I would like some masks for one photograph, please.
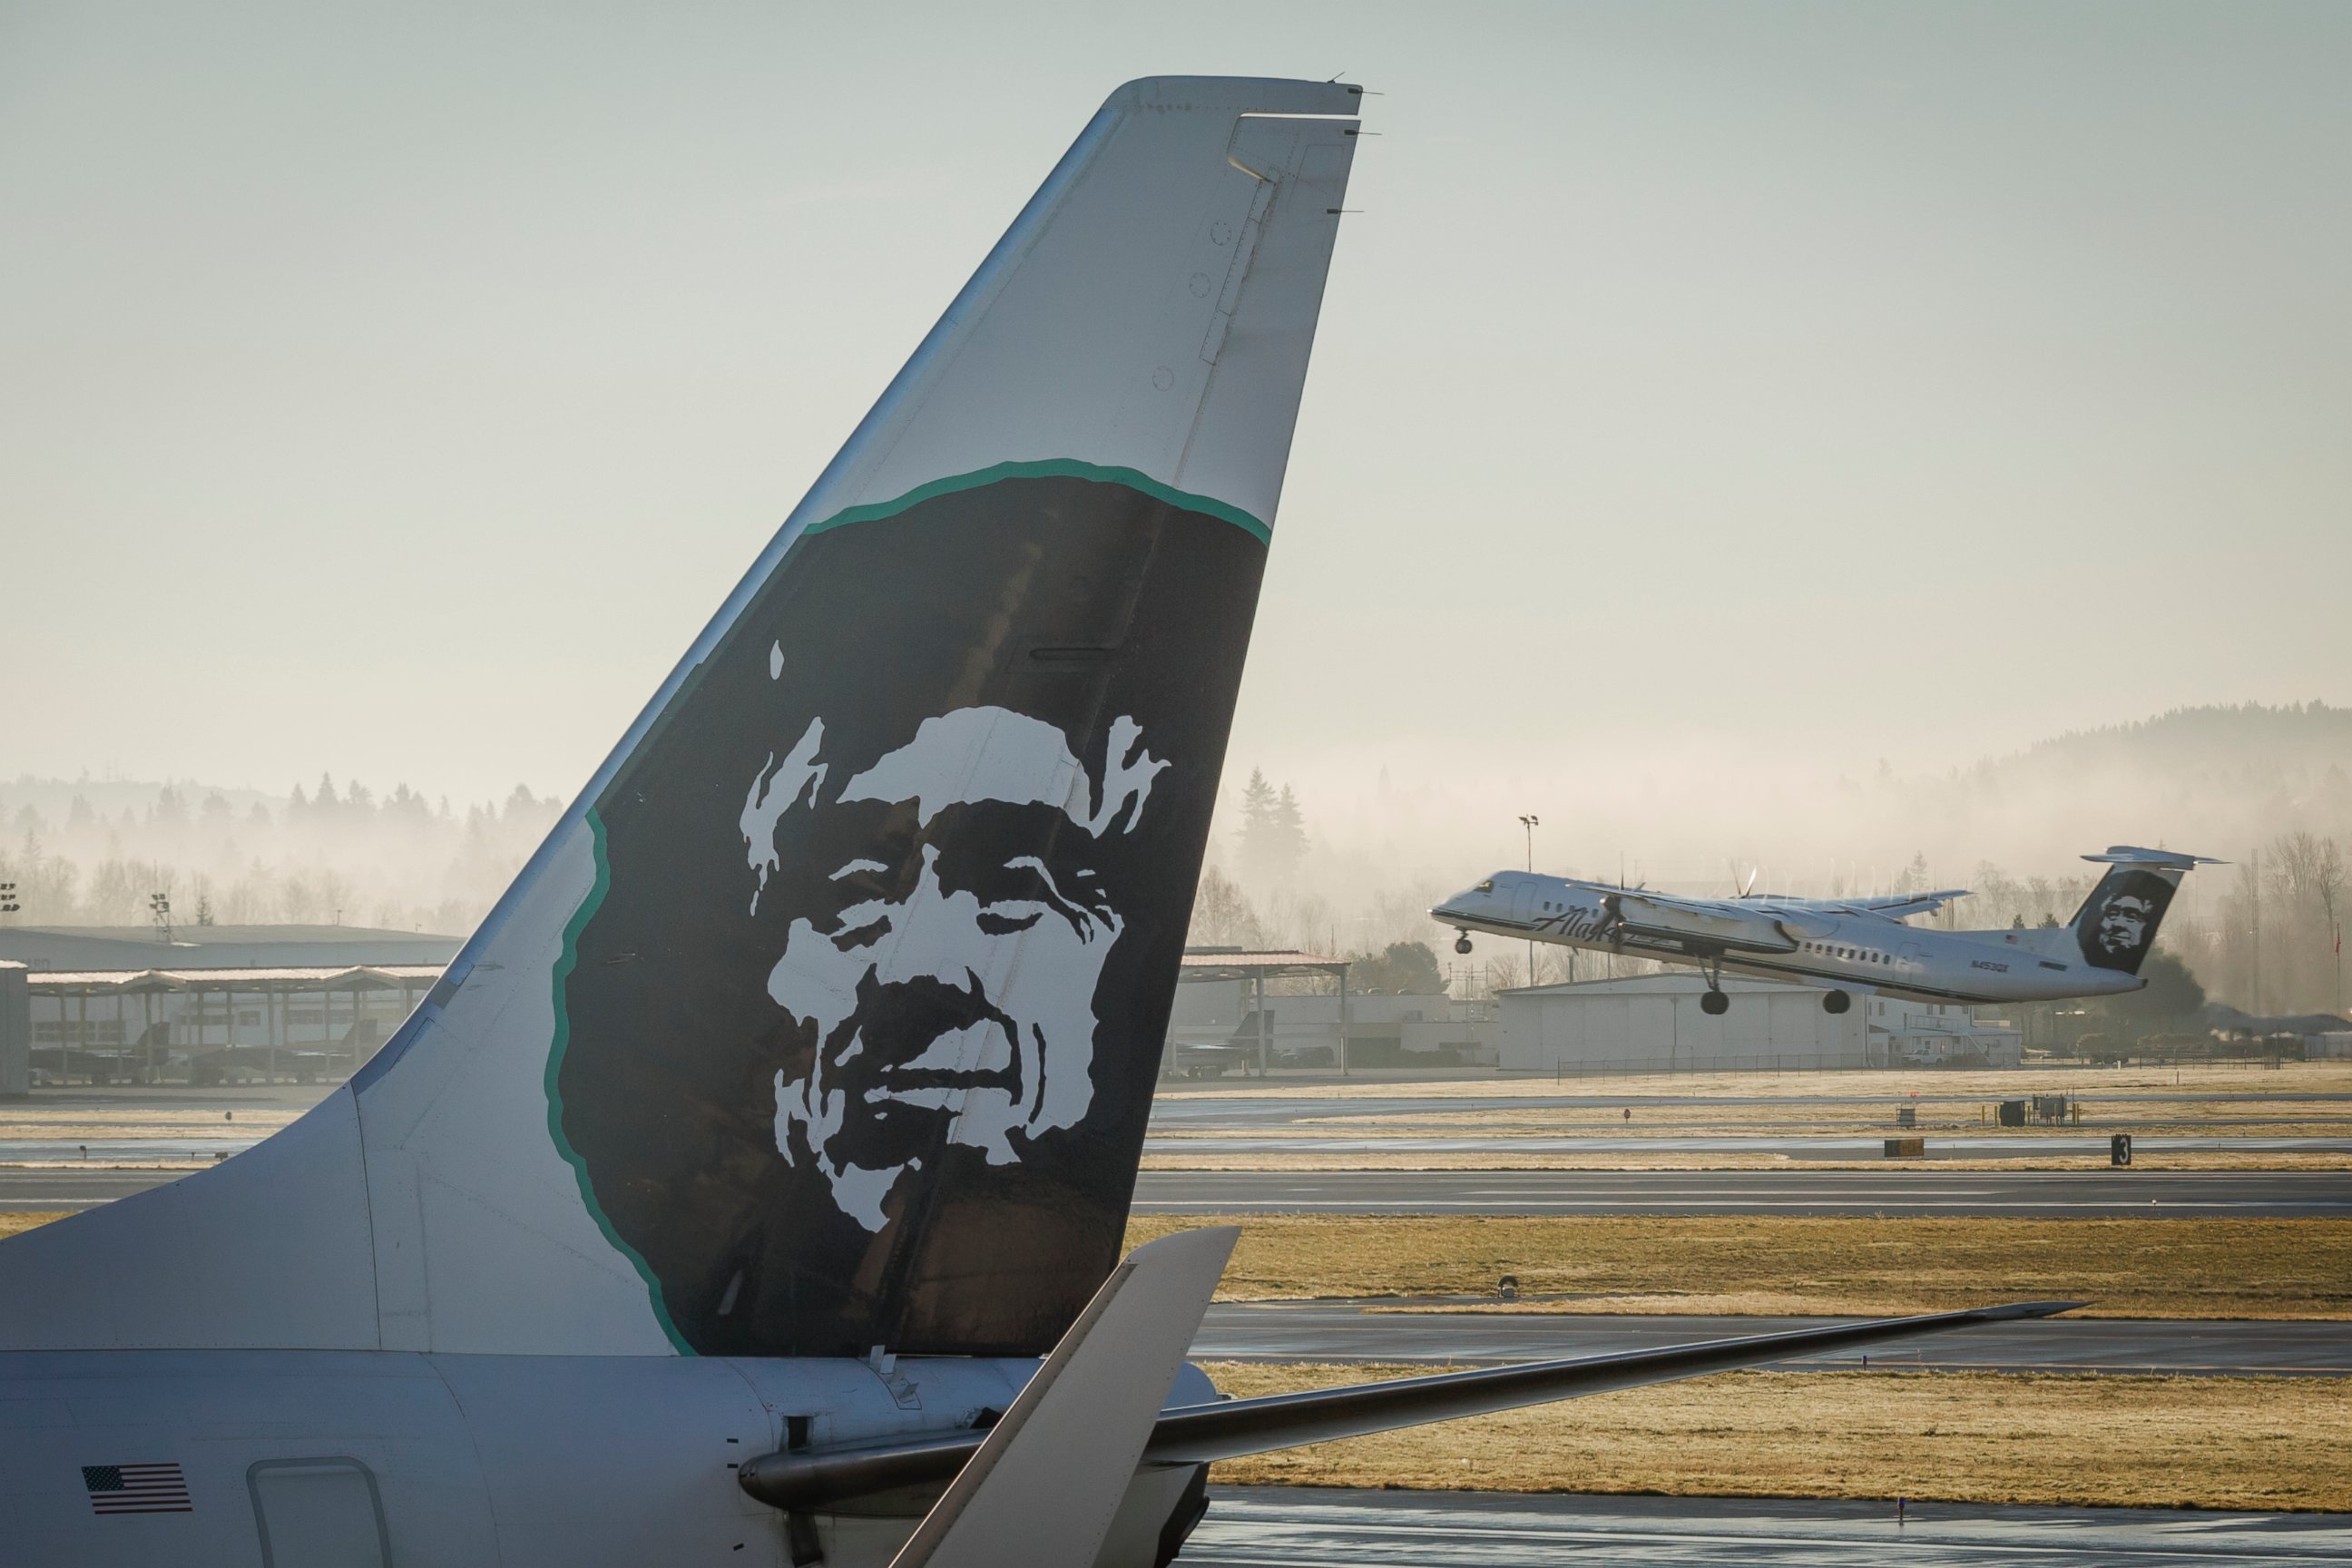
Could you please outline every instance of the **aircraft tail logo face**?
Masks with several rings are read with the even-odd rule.
[[[2180,872],[2167,873],[2120,865],[2108,871],[2086,900],[2074,925],[2084,961],[2095,968],[2137,973],[2178,887]]]
[[[870,805],[914,807],[913,860],[901,845],[874,842],[852,808],[845,836],[814,825],[803,841],[817,853],[779,957],[767,977],[767,995],[817,1043],[805,1075],[775,1074],[777,1151],[790,1163],[817,1167],[843,1212],[874,1233],[885,1226],[890,1194],[940,1142],[981,1150],[990,1164],[1017,1163],[1038,1135],[1075,1126],[1090,1110],[1100,979],[1128,924],[1095,862],[1105,858],[1104,834],[1135,829],[1155,775],[1171,763],[1145,753],[1131,715],[1112,721],[1098,793],[1062,727],[1003,707],[983,704],[922,720],[911,739],[830,794],[824,761],[799,763],[781,805],[817,815]],[[772,772],[762,770],[745,807],[746,841],[755,870],[774,866],[782,821]],[[824,757],[824,719],[812,719],[793,756]],[[1061,814],[1065,822],[1025,823],[1039,812]]]
[[[1070,467],[1069,474],[996,478],[803,539],[740,616],[673,713],[595,800],[609,877],[564,985],[570,1036],[557,1075],[562,1131],[608,1224],[645,1261],[677,1332],[697,1351],[747,1354],[843,1353],[881,1342],[905,1351],[1020,1352],[1049,1344],[1117,1258],[1264,558],[1263,541],[1232,521]]]

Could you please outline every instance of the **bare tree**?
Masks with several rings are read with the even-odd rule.
[[[1219,868],[1210,866],[1202,875],[1195,899],[1188,937],[1196,945],[1235,946],[1264,946],[1265,931],[1257,913],[1239,887]]]
[[[2268,847],[2266,881],[2275,910],[2273,939],[2268,942],[2269,966],[2282,982],[2278,1005],[2282,1011],[2314,1010],[2336,1001],[2332,982],[2337,909],[2344,890],[2345,870],[2341,848],[2334,839],[2300,829],[2276,837]]]
[[[2336,980],[2335,948],[2338,931],[2337,915],[2346,877],[2342,850],[2335,839],[2299,830],[2279,836],[2269,847],[2270,880],[2284,928],[2273,951],[2282,951],[2290,1007],[2301,1008],[2341,1005]]]

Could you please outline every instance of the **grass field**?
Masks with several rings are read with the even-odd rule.
[[[0,1239],[66,1216],[66,1211],[35,1211],[31,1212],[0,1212]]]
[[[1868,1372],[1808,1373],[1743,1373],[1609,1394],[1220,1463],[1211,1478],[1222,1483],[1941,1500],[2016,1504],[2352,1510],[2352,1380]],[[1223,1392],[1243,1397],[1424,1373],[1426,1368],[1213,1363],[1207,1369]]]
[[[1895,1315],[2023,1300],[2090,1300],[2094,1315],[2157,1318],[2331,1319],[2352,1316],[2352,1221],[2315,1219],[2081,1220],[1664,1217],[1249,1215],[1219,1292],[1226,1300],[1491,1294],[1503,1274],[1517,1276],[1522,1300],[1510,1310],[1585,1312]],[[1176,1230],[1233,1222],[1214,1215],[1149,1215],[1129,1222],[1129,1246]]]

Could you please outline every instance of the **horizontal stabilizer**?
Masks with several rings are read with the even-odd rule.
[[[1193,1464],[1717,1373],[1998,1321],[2051,1316],[2088,1304],[2077,1301],[2042,1301],[1800,1330],[1593,1357],[1565,1359],[1180,1408],[1161,1415],[1141,1458],[1147,1467]],[[966,1435],[917,1444],[821,1454],[772,1453],[742,1466],[738,1481],[750,1495],[780,1510],[818,1510],[855,1497],[944,1480],[981,1447],[981,1438]]]
[[[1951,901],[1969,896],[1971,889],[1949,889],[1853,900],[1846,906],[1857,914],[1868,914],[1897,921],[1917,915],[1937,912]]]
[[[1195,1407],[1164,1415],[1144,1458],[1148,1464],[1175,1464],[1208,1461],[1687,1378],[1992,1321],[2053,1315],[2087,1303],[2069,1301],[2029,1303],[1700,1342],[1676,1347],[1447,1373]]]
[[[2186,871],[2199,865],[2220,865],[2228,863],[2215,858],[2165,850],[2115,845],[2103,853],[2083,855],[2082,858],[2089,862],[2174,869]]]
[[[892,1568],[1087,1568],[1093,1563],[1238,1236],[1238,1226],[1181,1232],[1141,1247],[1113,1272],[893,1560]]]

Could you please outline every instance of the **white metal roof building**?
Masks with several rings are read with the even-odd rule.
[[[1857,1068],[1905,1065],[2016,1067],[2021,1055],[2019,1032],[2006,1024],[1977,1021],[1969,1006],[1915,1003],[1853,988],[1853,1005],[1841,1016],[1822,1007],[1828,988],[1727,975],[1721,987],[1731,1001],[1723,1016],[1707,1016],[1698,1005],[1706,987],[1696,973],[1670,973],[1503,991],[1496,995],[1501,1025],[1499,1061],[1502,1071],[1596,1075],[1687,1071],[1778,1071]]]
[[[100,972],[181,971],[220,968],[246,969],[447,964],[464,942],[459,936],[329,925],[210,926],[184,922],[169,927],[38,927],[0,923],[0,962],[20,962],[34,971]]]
[[[1822,1010],[1822,989],[1727,975],[1721,985],[1731,1004],[1722,1016],[1707,1016],[1699,1005],[1706,986],[1696,973],[1664,973],[1506,990],[1496,994],[1500,1022],[1499,1066],[1504,1071],[1583,1074],[1858,1068],[1873,1065],[1864,1005],[1834,1016]]]

